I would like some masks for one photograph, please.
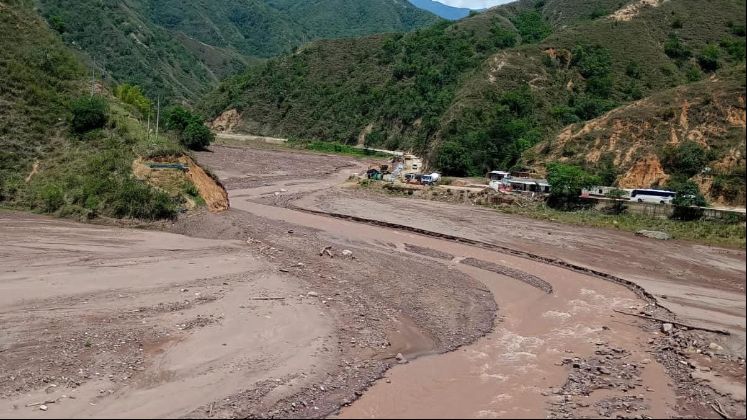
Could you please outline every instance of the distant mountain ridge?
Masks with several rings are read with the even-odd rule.
[[[470,15],[471,10],[467,8],[460,8],[447,5],[434,0],[407,0],[412,4],[417,7],[435,14],[438,16],[448,20],[459,20]]]
[[[558,161],[581,166],[607,180],[608,184],[651,186],[694,176],[711,167],[707,180],[694,180],[705,194],[726,203],[744,201],[735,191],[743,191],[745,118],[744,93],[745,32],[744,1],[713,0],[709,9],[698,9],[698,0],[659,1],[579,0],[522,0],[453,22],[443,22],[415,32],[311,43],[295,54],[273,59],[225,82],[203,105],[206,113],[215,117],[228,110],[242,115],[236,130],[261,135],[365,145],[393,150],[408,150],[425,157],[429,166],[446,174],[478,176],[494,169],[523,169]],[[627,127],[645,127],[642,135]]]

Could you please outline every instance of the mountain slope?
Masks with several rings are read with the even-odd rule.
[[[438,16],[448,20],[458,20],[468,16],[470,13],[470,9],[449,6],[434,0],[407,0],[412,4],[417,7],[435,14]]]
[[[689,178],[699,184],[702,192],[716,202],[734,205],[745,205],[745,129],[747,116],[745,112],[745,70],[743,66],[733,71],[702,81],[670,89],[613,110],[588,122],[567,126],[556,136],[539,144],[525,154],[524,162],[541,173],[548,162],[559,162],[612,168],[612,173],[607,176],[622,188],[662,187],[674,178]],[[687,153],[691,155],[685,160],[676,158]],[[688,164],[682,166],[680,159]]]
[[[437,21],[437,17],[410,5],[403,0],[369,0],[365,2],[342,0],[319,0],[299,2],[284,0],[126,0],[122,1],[104,0],[93,2],[86,0],[37,0],[43,14],[68,44],[81,49],[94,59],[115,81],[140,85],[151,97],[160,94],[176,100],[193,101],[216,85],[219,80],[261,57],[268,57],[285,52],[313,39],[367,35],[376,32],[405,31]]]
[[[4,40],[0,53],[0,205],[64,215],[126,217],[150,219],[173,217],[176,213],[179,200],[133,179],[131,167],[136,147],[145,146],[145,129],[125,106],[108,95],[99,83],[93,86],[96,93],[92,95],[90,77],[74,53],[70,51],[33,8],[31,0],[3,0],[0,4],[0,39]],[[74,133],[72,122],[77,115],[93,115],[85,111],[75,114],[76,103],[100,105],[104,109],[105,121],[98,120],[96,127]],[[162,144],[169,144],[164,137]]]
[[[553,138],[568,124],[588,121],[627,103],[722,72],[744,62],[744,1],[713,0],[705,10],[697,0],[661,1],[629,1],[546,0],[542,2],[522,1],[493,9],[451,24],[443,23],[408,34],[314,43],[295,54],[273,60],[225,83],[206,100],[205,109],[211,116],[235,108],[244,116],[240,129],[258,134],[357,143],[362,139],[369,145],[412,150],[425,156],[432,167],[457,175],[479,175],[488,170],[522,165],[522,156],[537,143]]]

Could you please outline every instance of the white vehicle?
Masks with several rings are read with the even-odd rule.
[[[645,189],[635,189],[631,192],[630,201],[636,201],[640,203],[648,203],[671,204],[676,195],[675,192],[665,190]]]
[[[433,173],[429,175],[422,175],[421,179],[421,183],[425,185],[432,185],[436,184],[439,180],[441,175],[437,173]]]
[[[488,175],[488,180],[490,188],[497,190],[501,187],[504,179],[510,178],[510,173],[503,171],[491,171]]]

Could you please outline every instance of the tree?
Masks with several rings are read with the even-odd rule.
[[[517,38],[516,33],[510,30],[505,28],[499,23],[495,23],[491,28],[493,44],[495,48],[510,48],[515,46],[517,42]]]
[[[81,134],[96,129],[101,128],[107,123],[108,104],[104,99],[98,96],[84,97],[73,102],[71,106],[72,116],[71,126],[74,132]]]
[[[674,208],[671,218],[679,220],[697,220],[703,217],[703,211],[700,207],[707,207],[707,202],[697,185],[691,180],[675,177],[668,182],[666,188],[677,193],[676,197],[671,201]]]
[[[548,200],[548,204],[553,207],[565,209],[572,209],[577,207],[580,202],[580,197],[583,189],[591,187],[600,183],[600,179],[596,176],[590,174],[583,169],[577,166],[558,163],[552,163],[547,165],[548,173],[547,179],[551,187],[551,192]]]
[[[463,146],[456,142],[447,142],[441,147],[437,156],[437,164],[441,171],[447,174],[457,176],[465,176],[469,174],[469,170],[472,165],[472,162],[469,156],[469,151]]]
[[[166,110],[164,116],[165,128],[168,130],[174,130],[181,133],[191,124],[197,122],[201,122],[201,118],[188,110],[180,106],[175,106]]]
[[[210,130],[210,129],[200,122],[192,122],[184,129],[180,136],[180,142],[186,147],[193,150],[201,150],[209,146],[214,139],[214,135]]]
[[[612,204],[605,209],[608,213],[618,215],[623,213],[627,210],[627,206],[625,204],[628,200],[625,198],[627,195],[626,191],[616,188],[607,192],[605,195],[608,198],[614,200]]]
[[[538,11],[528,11],[520,13],[513,18],[511,20],[517,29],[522,39],[522,43],[536,43],[541,41],[552,33],[552,27],[546,22]]]
[[[608,49],[599,45],[577,45],[572,52],[572,59],[571,64],[578,69],[579,73],[586,78],[606,76],[610,74],[612,64],[611,53]]]
[[[123,84],[116,87],[114,91],[116,97],[125,103],[133,106],[141,115],[146,116],[148,115],[152,107],[152,102],[144,96],[139,86],[136,86],[127,84]]]

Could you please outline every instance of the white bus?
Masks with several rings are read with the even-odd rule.
[[[631,192],[630,201],[636,201],[640,203],[648,203],[671,204],[676,195],[675,192],[665,190],[645,189],[635,189]]]
[[[501,185],[505,179],[510,178],[510,173],[503,171],[491,171],[488,175],[488,182],[490,187],[498,191]]]

